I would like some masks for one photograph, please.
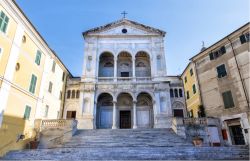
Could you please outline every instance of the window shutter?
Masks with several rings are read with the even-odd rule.
[[[222,93],[223,100],[225,108],[230,108],[234,107],[234,103],[231,91],[227,91],[227,92]]]
[[[209,54],[210,60],[214,60],[214,56],[212,52]]]
[[[40,65],[41,55],[41,53],[38,49],[36,56],[35,63],[38,65]]]
[[[241,35],[240,38],[241,44],[245,43],[246,41],[245,35]]]
[[[35,90],[37,78],[36,76],[32,74],[32,76],[30,84],[29,90],[31,93],[35,93]]]
[[[26,106],[24,116],[25,121],[26,120],[29,119],[31,110],[31,107],[27,105]]]

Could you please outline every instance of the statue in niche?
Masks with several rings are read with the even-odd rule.
[[[87,70],[90,71],[91,71],[91,66],[92,56],[88,56],[87,59],[88,57],[87,62]]]
[[[138,62],[140,63],[137,63],[136,67],[146,67],[146,65],[142,62]]]
[[[104,67],[113,67],[113,63],[109,62],[108,62],[104,64]]]

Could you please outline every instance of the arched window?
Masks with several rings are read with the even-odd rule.
[[[170,89],[170,97],[174,97],[173,89]]]
[[[76,93],[76,98],[79,98],[80,94],[80,91],[78,89]]]
[[[72,96],[71,97],[72,99],[75,98],[75,90],[72,90]]]
[[[67,92],[67,99],[70,99],[71,93],[71,91],[69,89]]]
[[[176,88],[174,91],[175,97],[178,97],[178,90]]]
[[[183,94],[182,89],[179,89],[179,97],[183,97]]]

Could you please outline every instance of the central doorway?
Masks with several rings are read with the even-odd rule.
[[[245,142],[244,137],[242,131],[242,129],[240,125],[236,125],[232,126],[229,126],[230,134],[231,132],[232,143],[235,145],[245,145]]]
[[[120,111],[120,129],[127,129],[131,128],[131,111]]]

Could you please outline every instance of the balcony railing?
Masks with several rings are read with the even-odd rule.
[[[150,77],[98,77],[98,82],[130,82],[134,81],[139,82],[146,82],[151,81],[152,78]]]

